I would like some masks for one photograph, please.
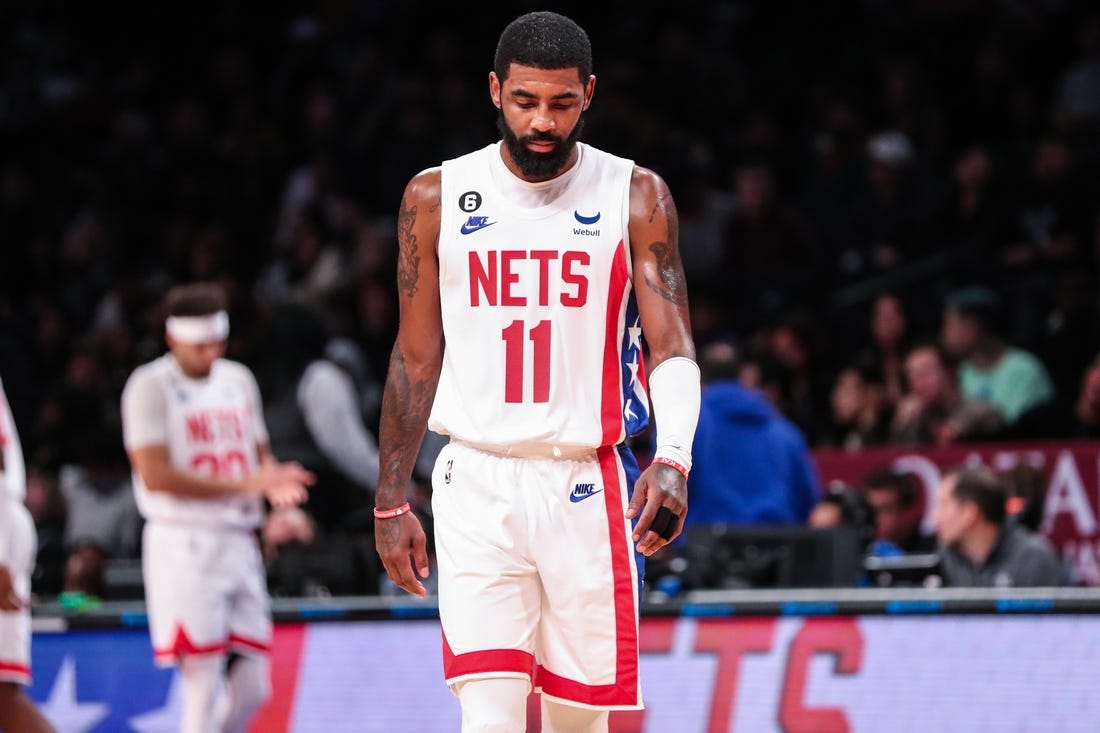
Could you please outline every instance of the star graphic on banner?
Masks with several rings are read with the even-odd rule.
[[[109,715],[109,706],[104,703],[81,703],[76,698],[76,662],[72,657],[66,656],[54,681],[48,699],[39,706],[42,713],[60,730],[75,733],[84,733],[92,728]]]
[[[635,325],[627,327],[629,338],[629,343],[628,348],[632,349],[636,348],[641,349],[641,345],[640,338],[642,333],[642,329],[639,324],[640,319],[635,319]]]
[[[176,733],[179,727],[182,707],[182,697],[180,677],[178,672],[173,674],[164,705],[161,707],[130,718],[128,722],[131,728],[138,733]]]

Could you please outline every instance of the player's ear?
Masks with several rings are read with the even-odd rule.
[[[495,71],[489,71],[489,90],[492,102],[498,109],[502,108],[501,93],[502,84],[500,79],[496,75]]]
[[[596,82],[596,76],[591,74],[585,86],[583,110],[587,110],[587,109],[591,103]]]

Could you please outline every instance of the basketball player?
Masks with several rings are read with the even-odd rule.
[[[134,370],[122,393],[123,436],[131,462],[137,504],[146,521],[143,536],[143,579],[155,660],[162,665],[179,664],[183,695],[181,730],[185,733],[234,732],[245,731],[251,718],[270,695],[269,649],[271,638],[271,621],[265,571],[255,531],[263,518],[265,498],[275,507],[296,506],[304,501],[312,476],[297,464],[276,462],[269,448],[258,387],[252,372],[242,364],[224,359],[229,323],[224,295],[215,285],[199,284],[175,287],[166,295],[166,340],[170,352]]]
[[[546,733],[608,731],[608,710],[642,707],[638,669],[639,575],[634,550],[648,556],[679,535],[687,508],[685,484],[701,391],[688,317],[688,299],[677,244],[678,216],[665,181],[652,171],[577,141],[595,88],[589,38],[575,22],[556,13],[536,12],[514,19],[499,39],[488,87],[504,140],[417,174],[405,189],[399,220],[400,327],[385,388],[381,429],[381,479],[376,498],[376,544],[389,576],[400,587],[421,597],[429,570],[423,528],[406,501],[405,489],[426,426],[451,438],[438,455],[433,476],[433,505],[445,678],[461,702],[463,731],[524,731],[528,691],[541,690],[543,729]],[[646,424],[652,401],[657,442],[654,461],[642,474],[623,440]],[[647,388],[642,333],[653,365]]]
[[[53,733],[54,729],[36,708],[21,688],[31,680],[30,656],[31,622],[29,606],[31,575],[34,567],[37,543],[34,523],[24,504],[26,489],[25,467],[19,439],[3,388],[0,382],[0,505],[0,730],[10,733]]]

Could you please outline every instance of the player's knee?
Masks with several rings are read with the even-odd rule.
[[[609,715],[607,710],[596,710],[561,704],[550,701],[544,697],[541,704],[542,712],[542,733],[607,733]]]
[[[231,674],[232,685],[234,693],[239,696],[243,707],[257,709],[267,702],[272,696],[272,686],[270,676],[270,666],[267,659],[243,657],[238,660],[236,667]]]
[[[472,680],[462,684],[458,692],[462,710],[462,733],[524,733],[526,729],[526,698],[530,688],[527,679],[492,679]]]

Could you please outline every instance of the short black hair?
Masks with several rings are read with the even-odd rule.
[[[984,285],[975,285],[960,288],[949,293],[945,299],[945,307],[975,321],[983,332],[990,335],[1002,336],[1004,332],[1006,312],[1003,299],[997,291]]]
[[[570,18],[550,11],[540,11],[525,14],[512,21],[501,34],[494,57],[494,71],[501,82],[506,79],[511,65],[515,63],[540,69],[557,69],[578,68],[580,82],[587,83],[593,68],[591,44],[586,32]]]
[[[227,309],[227,297],[223,288],[215,283],[200,282],[196,283],[176,286],[169,290],[165,297],[165,307],[166,315],[179,317],[200,316],[210,315]]]
[[[1000,524],[1004,522],[1006,515],[1007,488],[1005,483],[997,473],[987,467],[981,466],[967,466],[950,470],[947,476],[953,476],[956,480],[953,490],[954,497],[960,502],[967,501],[974,503],[986,520],[994,524]]]
[[[890,466],[884,466],[873,469],[867,473],[863,480],[864,491],[872,491],[883,490],[892,491],[901,507],[908,508],[916,505],[918,497],[918,487],[915,480],[910,474],[899,471]]]

